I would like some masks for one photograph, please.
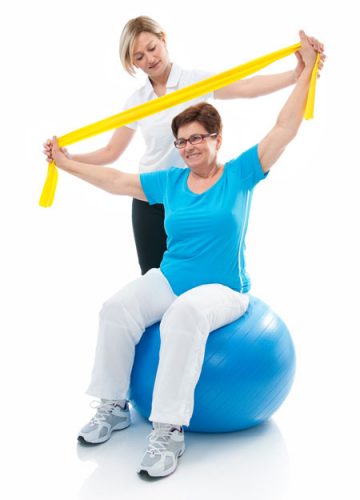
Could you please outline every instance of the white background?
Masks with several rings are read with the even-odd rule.
[[[358,193],[359,77],[356,33],[358,22],[350,0],[332,6],[327,2],[274,0],[270,2],[178,2],[137,0],[128,5],[120,1],[66,0],[60,2],[38,0],[13,2],[1,11],[1,145],[2,157],[0,192],[1,214],[1,381],[2,385],[1,438],[4,498],[103,499],[140,497],[185,499],[218,497],[251,499],[358,498],[359,414],[358,310],[359,294]],[[298,359],[296,381],[289,397],[268,425],[247,432],[213,436],[187,434],[188,449],[173,477],[148,484],[135,474],[150,427],[134,415],[135,425],[101,446],[87,449],[76,445],[76,431],[93,415],[84,394],[92,365],[96,336],[97,315],[103,301],[139,273],[131,228],[129,199],[114,197],[60,171],[55,204],[46,210],[37,205],[47,170],[42,155],[42,142],[53,134],[60,135],[119,112],[127,95],[143,81],[140,74],[135,81],[121,69],[118,54],[118,39],[125,21],[141,14],[149,15],[165,26],[171,58],[183,67],[220,71],[297,42],[300,28],[324,41],[329,59],[317,86],[315,119],[305,124],[265,182],[256,189],[248,234],[248,265],[253,281],[252,293],[267,302],[282,316],[292,332]],[[269,130],[291,89],[257,99],[214,103],[224,117],[223,161],[259,141]],[[134,173],[144,145],[139,135],[115,166]],[[73,146],[71,152],[89,151],[106,144],[109,133]],[[269,74],[295,67],[294,55],[262,71]]]

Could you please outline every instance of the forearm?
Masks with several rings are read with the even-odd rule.
[[[305,67],[305,68],[298,79],[296,85],[279,114],[277,120],[277,126],[287,130],[287,131],[291,136],[295,136],[303,119],[308,94],[312,71],[312,67]]]
[[[297,74],[296,69],[292,71],[270,75],[260,75],[245,79],[240,80],[229,85],[214,91],[214,97],[217,99],[251,98],[269,94],[276,91],[294,84],[297,79]]]
[[[80,162],[72,159],[67,159],[65,162],[64,160],[59,168],[97,187],[113,194],[123,194],[119,192],[119,184],[121,184],[121,179],[124,173],[115,169],[102,166]]]
[[[107,146],[100,149],[89,153],[81,154],[71,154],[70,156],[71,160],[78,162],[91,164],[94,165],[105,165],[114,162],[116,158],[111,149]]]
[[[295,87],[279,114],[275,125],[259,144],[258,148],[259,160],[265,173],[270,169],[284,151],[286,147],[295,137],[303,119],[309,88],[311,78],[312,68],[309,69],[306,67],[299,78]]]
[[[135,134],[135,130],[127,126],[123,126],[115,130],[110,140],[106,146],[93,152],[82,154],[65,154],[71,159],[78,162],[96,165],[106,165],[115,161],[120,157],[127,147]],[[48,155],[48,150],[44,152]]]
[[[279,90],[287,87],[296,83],[297,76],[295,70],[277,74],[269,75],[258,75],[242,81],[247,84],[248,88],[248,97],[256,97],[269,94]]]

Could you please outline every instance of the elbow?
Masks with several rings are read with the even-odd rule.
[[[283,140],[283,142],[285,146],[291,142],[296,136],[299,130],[300,124],[286,124],[279,122],[278,122],[276,126],[277,126],[280,131],[281,129],[281,133]]]
[[[108,144],[104,149],[105,157],[105,163],[108,164],[115,162],[119,157],[121,155],[117,153],[111,145],[112,144]]]
[[[294,140],[298,132],[298,128],[290,130],[289,129],[287,136],[287,144],[288,144]]]
[[[106,189],[110,194],[119,195],[125,194],[124,193],[124,177],[123,172],[117,170],[113,170],[111,177],[109,178],[107,183],[106,184]]]

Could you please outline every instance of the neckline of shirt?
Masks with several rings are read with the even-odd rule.
[[[171,62],[172,66],[166,84],[166,89],[175,88],[178,86],[182,72],[182,69],[176,64]],[[149,96],[153,94],[157,97],[149,77],[146,79],[145,86],[145,90],[148,95]]]
[[[186,173],[185,178],[185,190],[190,194],[194,196],[200,196],[204,195],[208,193],[219,184],[221,184],[222,179],[225,177],[225,171],[227,163],[224,163],[223,170],[222,174],[216,182],[206,190],[201,193],[196,193],[191,190],[188,185],[188,180],[190,173],[191,169],[189,167],[185,168]]]

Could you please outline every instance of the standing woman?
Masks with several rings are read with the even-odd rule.
[[[303,70],[303,64],[299,56],[296,69],[287,72],[273,75],[257,76],[236,82],[230,85],[137,122],[132,123],[117,129],[105,147],[90,153],[78,155],[69,153],[63,149],[68,158],[80,162],[97,165],[104,165],[112,163],[120,157],[131,141],[137,128],[141,130],[147,147],[140,161],[139,173],[168,169],[172,166],[185,167],[185,164],[178,152],[173,146],[173,139],[170,126],[173,118],[186,108],[199,102],[206,101],[210,98],[221,99],[248,98],[268,94],[296,83]],[[157,22],[146,16],[140,16],[127,22],[122,32],[120,40],[120,57],[123,67],[133,77],[137,68],[143,71],[147,77],[144,85],[133,93],[125,104],[124,109],[128,109],[184,87],[211,76],[210,73],[197,70],[184,70],[171,61],[167,48],[165,32]],[[151,205],[144,201],[133,199],[132,212],[132,222],[135,241],[141,273],[144,274],[150,269],[159,267],[166,248],[166,234],[164,228],[164,209],[162,204]],[[323,46],[311,37],[306,37],[311,46],[316,44],[321,54],[320,69],[324,61]],[[49,139],[44,145],[48,162],[52,161],[51,142]]]

